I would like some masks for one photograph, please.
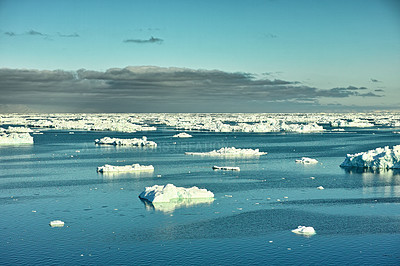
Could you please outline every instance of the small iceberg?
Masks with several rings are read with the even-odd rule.
[[[0,145],[6,145],[25,144],[32,144],[34,143],[33,138],[29,133],[0,133]]]
[[[210,198],[214,198],[214,194],[206,189],[200,189],[196,186],[189,188],[177,187],[172,184],[168,184],[164,186],[162,185],[155,185],[151,187],[146,187],[145,189],[139,196],[140,199],[144,199],[148,201],[153,203],[158,202],[170,202],[171,200],[182,199],[187,199]]]
[[[250,149],[238,149],[234,147],[224,147],[218,150],[214,150],[209,152],[185,152],[186,155],[190,155],[211,156],[259,156],[267,154],[266,152],[260,152],[259,149],[254,149],[256,150]]]
[[[64,222],[60,220],[55,220],[53,221],[52,221],[48,224],[52,227],[62,227],[64,226]]]
[[[107,164],[103,166],[97,168],[97,172],[103,173],[108,172],[122,172],[141,171],[154,171],[154,169],[153,165],[148,165],[148,166],[137,164],[128,165],[122,166],[115,166]]]
[[[302,157],[301,159],[296,159],[296,161],[295,159],[296,163],[309,164],[313,164],[318,163],[318,160],[306,157]]]
[[[141,200],[144,204],[146,209],[149,210],[153,210],[160,211],[166,213],[170,213],[174,211],[179,208],[187,208],[192,207],[196,205],[210,205],[214,200],[214,198],[200,198],[186,199],[180,198],[182,199],[173,199],[169,202],[149,202],[148,200],[142,199]]]
[[[319,186],[318,188],[317,186],[317,189],[322,190],[324,190],[324,187],[323,186]]]
[[[221,170],[240,171],[240,167],[231,167],[227,166],[221,167],[217,166],[213,166],[212,169],[215,170]]]
[[[297,226],[299,227],[293,230],[290,230],[294,233],[304,235],[312,235],[316,234],[315,229],[313,227],[299,226]]]
[[[140,139],[139,138],[127,139],[123,139],[115,138],[105,137],[101,139],[97,139],[95,140],[95,144],[100,145],[106,145],[125,146],[133,146],[142,147],[146,146],[155,147],[158,145],[153,141],[148,141],[146,136],[144,136]]]
[[[355,167],[360,168],[383,169],[400,169],[400,145],[396,145],[391,149],[387,146],[383,148],[377,148],[373,150],[370,150],[366,152],[362,152],[354,154],[347,154],[345,159],[339,167]]]
[[[177,134],[172,137],[177,138],[190,138],[193,136],[187,133],[183,132],[178,134]]]

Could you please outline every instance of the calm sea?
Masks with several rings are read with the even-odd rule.
[[[393,129],[348,129],[344,132],[330,132],[310,134],[261,133],[227,133],[189,132],[194,138],[183,139],[171,138],[177,131],[161,127],[157,131],[131,133],[46,130],[34,136],[35,145],[0,146],[0,265],[7,265],[229,265],[400,265],[400,171],[375,172],[359,170],[346,170],[339,167],[346,154],[359,152],[380,147],[400,144],[400,134],[393,134]],[[138,196],[146,186],[169,184],[186,187],[197,186],[212,191],[215,195],[214,201],[151,205],[140,200]],[[253,158],[216,158],[184,155],[186,151],[204,152],[231,146],[238,148],[257,148],[269,154]],[[147,148],[96,146],[94,140],[105,136],[122,138],[147,137],[158,144],[157,148]],[[109,175],[96,173],[96,167],[106,164],[125,165],[135,163],[154,166],[155,171],[148,173]],[[318,234],[309,237],[299,236],[290,231],[300,225],[313,226]],[[294,162],[304,156],[317,159],[320,163],[313,165],[303,165]],[[239,166],[241,171],[212,171],[212,166]],[[48,222],[59,219],[65,222],[65,227],[51,228]]]

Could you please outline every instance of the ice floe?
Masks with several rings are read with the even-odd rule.
[[[172,137],[177,138],[190,138],[193,136],[185,132],[183,132],[178,134],[177,134]]]
[[[172,184],[168,184],[164,186],[162,185],[155,185],[151,187],[146,187],[144,191],[139,195],[139,198],[147,200],[152,203],[159,202],[170,202],[171,200],[184,199],[210,198],[214,198],[214,194],[206,189],[200,189],[196,186],[189,188],[177,187]]]
[[[53,221],[52,221],[48,224],[52,227],[62,227],[64,226],[64,222],[60,220],[55,220]]]
[[[215,170],[227,170],[236,171],[240,171],[240,167],[233,167],[225,166],[221,167],[217,166],[213,166],[212,169]]]
[[[318,163],[318,160],[306,157],[302,157],[301,159],[296,159],[295,161],[296,163],[309,164],[314,164]]]
[[[144,165],[136,164],[121,166],[115,166],[107,164],[103,166],[97,168],[97,172],[103,173],[108,172],[121,172],[148,171],[154,171],[154,169],[153,165]]]
[[[316,234],[316,232],[314,228],[313,227],[299,226],[298,227],[298,228],[291,230],[293,233],[304,235],[312,235]]]
[[[137,138],[129,139],[123,139],[117,138],[105,137],[101,139],[97,139],[95,140],[95,144],[102,145],[106,145],[125,146],[135,146],[142,147],[146,146],[155,147],[158,145],[153,141],[149,141],[148,142],[147,137],[143,136],[141,139]]]
[[[267,152],[260,152],[259,149],[241,149],[233,147],[224,147],[218,150],[214,150],[209,152],[185,152],[186,155],[191,155],[210,156],[259,156],[267,154]]]
[[[28,133],[0,133],[0,145],[17,144],[33,144],[34,142],[33,137]]]
[[[400,145],[396,145],[391,149],[387,146],[383,148],[378,148],[364,152],[353,154],[347,154],[345,160],[341,163],[340,167],[355,167],[360,168],[383,169],[400,169]]]

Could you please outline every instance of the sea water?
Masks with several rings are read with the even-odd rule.
[[[330,132],[306,134],[288,133],[220,133],[191,131],[192,138],[172,138],[178,132],[168,127],[159,127],[157,131],[127,133],[100,131],[75,131],[45,130],[34,136],[34,145],[0,146],[0,265],[202,265],[206,263],[218,265],[317,265],[370,264],[397,265],[400,261],[400,174],[398,170],[374,171],[355,169],[343,169],[338,167],[347,154],[400,144],[400,136],[389,129],[363,129],[349,128],[344,132]],[[214,201],[185,204],[152,205],[139,199],[138,195],[148,186],[169,184],[184,187],[199,186],[215,193]],[[206,152],[223,147],[253,148],[269,154],[257,157],[209,157],[185,155],[184,152]],[[94,140],[105,136],[121,138],[139,138],[145,136],[159,145],[155,148],[144,148],[94,145]],[[96,168],[105,164],[126,165],[134,163],[154,166],[154,172],[111,174],[96,173]],[[315,227],[316,234],[308,237],[297,235],[290,231],[300,225]],[[241,171],[213,171],[213,165],[240,167]],[[306,165],[296,163],[302,156],[319,160],[318,164]],[[53,220],[65,221],[64,227],[51,228],[48,223]]]

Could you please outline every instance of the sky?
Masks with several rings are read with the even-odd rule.
[[[241,1],[209,0],[196,1],[188,0],[126,0],[107,1],[97,0],[0,0],[0,113],[15,112],[336,112],[400,110],[400,0],[261,0]]]

